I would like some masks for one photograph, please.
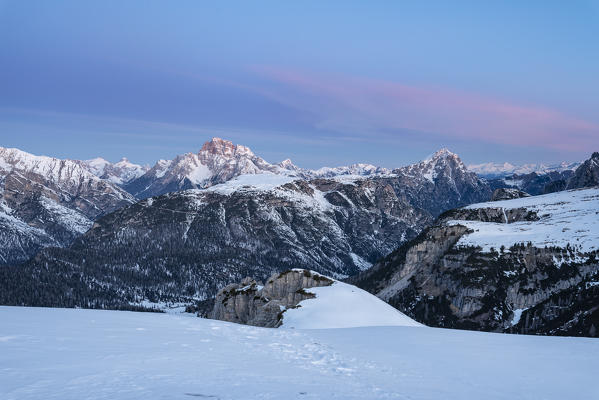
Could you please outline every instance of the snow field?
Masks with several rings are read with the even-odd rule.
[[[596,339],[522,336],[397,326],[310,330],[304,329],[264,329],[179,315],[88,310],[0,307],[0,396],[3,400],[54,399],[226,399],[588,399],[599,398],[599,388],[595,382],[599,364],[599,343]]]

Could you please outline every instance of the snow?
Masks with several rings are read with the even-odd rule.
[[[599,386],[594,384],[599,365],[599,341],[595,339],[512,335],[402,326],[312,330],[258,328],[178,315],[89,310],[0,307],[0,396],[3,400],[160,399],[372,399],[489,399],[599,399]]]
[[[408,317],[391,306],[370,293],[351,285],[337,281],[330,286],[310,288],[304,290],[317,296],[313,299],[308,299],[300,302],[298,308],[289,309],[284,313],[282,327],[287,328],[315,329],[346,328],[370,326],[407,326],[418,327],[422,325]]]
[[[502,245],[508,248],[517,243],[526,243],[530,242],[537,247],[554,246],[565,247],[569,244],[580,252],[589,252],[599,249],[599,188],[564,191],[545,195],[508,200],[475,204],[465,207],[466,209],[493,208],[513,209],[522,207],[535,212],[540,217],[540,221],[525,221],[505,224],[475,221],[449,221],[450,224],[461,224],[475,231],[461,238],[457,245],[480,246],[486,252],[492,247],[499,249]]]
[[[65,207],[50,199],[44,196],[40,196],[40,202],[44,208],[48,210],[52,215],[56,222],[71,231],[82,234],[88,231],[94,223],[84,215],[76,210]]]
[[[212,173],[208,167],[200,163],[188,172],[187,176],[191,182],[198,185],[202,183],[211,177]]]
[[[366,270],[368,269],[373,265],[361,257],[355,253],[351,252],[350,255],[355,265],[361,270]]]
[[[156,164],[153,168],[156,172],[155,173],[155,177],[158,178],[162,178],[166,173],[172,162],[172,160],[164,160],[160,159],[162,160],[158,160]]]
[[[250,189],[251,190],[268,191],[285,184],[293,181],[295,178],[284,175],[275,174],[268,172],[257,174],[250,174],[240,175],[224,183],[213,186],[205,190],[227,195],[231,194],[238,190]]]
[[[528,308],[525,308],[521,309],[517,309],[513,310],[513,317],[511,323],[512,326],[517,325],[520,320],[522,313]]]

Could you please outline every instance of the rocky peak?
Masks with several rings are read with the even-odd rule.
[[[293,171],[295,170],[299,170],[300,168],[293,164],[293,162],[288,158],[279,163],[278,166],[279,166],[284,169]]]
[[[567,189],[573,189],[597,186],[599,186],[599,152],[593,152],[591,158],[587,160],[578,167],[569,179],[567,183]]]
[[[200,155],[205,155],[210,154],[210,155],[226,157],[228,158],[236,156],[246,156],[250,157],[254,156],[253,152],[247,147],[242,145],[235,145],[230,141],[215,137],[203,145],[200,151]]]

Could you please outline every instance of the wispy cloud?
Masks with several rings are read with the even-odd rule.
[[[271,84],[269,90],[260,88],[260,94],[311,115],[314,127],[341,132],[359,132],[363,135],[371,135],[384,132],[418,135],[429,133],[452,139],[465,139],[520,146],[534,145],[564,151],[584,151],[599,144],[599,126],[596,122],[585,121],[558,111],[541,107],[514,104],[475,94],[446,89],[409,86],[394,82],[343,76],[329,76],[288,69],[262,67],[253,69]]]

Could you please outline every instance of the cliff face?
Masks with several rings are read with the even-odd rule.
[[[370,291],[419,322],[434,326],[505,332],[559,334],[594,336],[599,325],[599,265],[598,232],[592,227],[598,223],[596,209],[599,202],[599,191],[591,189],[530,198],[476,205],[444,213],[436,224],[368,270],[351,280],[356,285]]]
[[[274,274],[262,285],[251,278],[246,278],[239,284],[230,284],[219,291],[215,299],[214,307],[208,318],[262,327],[277,327],[281,325],[285,310],[298,306],[302,300],[314,298],[315,295],[303,290],[314,287],[331,286],[333,280],[307,270],[292,270]]]

